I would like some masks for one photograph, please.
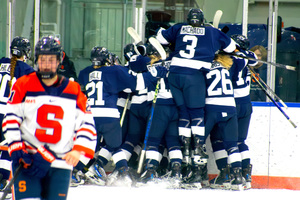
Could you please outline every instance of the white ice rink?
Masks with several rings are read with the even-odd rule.
[[[194,190],[172,189],[166,189],[161,187],[155,186],[151,186],[136,188],[117,187],[95,186],[88,185],[84,186],[72,187],[69,191],[68,200],[99,200],[103,199],[120,200],[259,200],[263,199],[278,200],[300,200],[300,191],[290,190],[252,189],[243,191],[234,191],[218,190],[208,189]]]

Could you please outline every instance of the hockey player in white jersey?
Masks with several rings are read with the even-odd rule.
[[[7,113],[4,118],[2,126],[5,137],[9,145],[9,151],[12,161],[13,176],[17,168],[21,170],[14,183],[14,199],[26,199],[67,200],[71,171],[78,162],[81,156],[91,159],[94,155],[94,151],[96,144],[96,132],[92,115],[88,105],[86,96],[83,94],[78,83],[69,80],[64,77],[57,74],[57,70],[61,62],[62,48],[52,37],[42,37],[35,46],[35,60],[38,67],[38,71],[19,78],[12,88],[7,108]]]

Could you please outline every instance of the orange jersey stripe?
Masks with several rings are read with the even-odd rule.
[[[78,145],[74,145],[73,150],[76,150],[80,152],[84,152],[84,155],[89,158],[92,159],[94,156],[94,152],[95,154],[94,150],[87,148],[83,146]]]
[[[7,120],[2,124],[2,128],[3,127],[7,126],[7,124],[18,124],[19,127],[20,125],[20,123],[16,120]]]
[[[82,128],[78,130],[78,132],[85,131],[90,133],[94,136],[97,136],[97,134],[91,130],[86,128]]]

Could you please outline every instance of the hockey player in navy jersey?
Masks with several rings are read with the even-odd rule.
[[[220,49],[226,52],[233,52],[236,48],[233,40],[216,28],[208,26],[204,26],[204,15],[201,9],[191,9],[188,14],[187,19],[188,23],[176,24],[166,30],[160,29],[157,34],[156,38],[160,41],[161,44],[166,45],[171,43],[175,48],[172,53],[173,57],[170,66],[168,79],[173,97],[179,110],[179,134],[182,138],[184,158],[188,158],[191,153],[190,148],[192,143],[193,157],[193,172],[202,169],[198,166],[206,165],[208,157],[205,151],[204,144],[205,144],[204,137],[205,133],[204,124],[204,112],[206,87],[205,82],[205,77],[204,73],[210,69],[216,51]],[[192,162],[188,159],[183,159],[187,166]],[[195,181],[201,181],[197,177]]]
[[[236,190],[242,190],[241,160],[241,156],[239,151],[237,142],[238,140],[238,131],[237,116],[231,77],[229,70],[233,63],[232,59],[227,55],[217,54],[210,71],[206,75],[207,93],[205,111],[205,128],[206,136],[210,135],[218,169],[220,170],[220,175],[211,181],[211,187],[214,188],[224,188]],[[226,151],[222,151],[222,156],[220,153],[215,147],[215,143],[219,142],[221,141]],[[218,158],[223,156],[227,158],[225,162],[219,162]],[[230,176],[227,165],[231,166],[232,179],[229,178]],[[222,183],[220,180],[222,177]]]
[[[12,41],[10,48],[11,58],[4,58],[4,57],[0,59],[0,88],[2,92],[0,99],[0,121],[2,125],[3,118],[6,113],[6,106],[11,88],[14,82],[19,78],[24,75],[34,72],[33,68],[24,62],[28,59],[30,59],[31,53],[31,49],[29,40],[23,37],[16,36]],[[0,191],[2,191],[6,185],[9,177],[11,166],[11,160],[7,151],[2,151],[0,155]],[[0,132],[1,142],[5,139],[1,128]]]
[[[96,132],[93,117],[87,102],[87,98],[82,92],[79,84],[64,77],[57,74],[58,68],[61,62],[62,52],[62,47],[55,41],[53,37],[42,37],[35,46],[35,61],[37,65],[37,72],[23,76],[16,81],[12,88],[7,106],[7,112],[3,121],[2,128],[9,146],[8,151],[12,160],[12,168],[13,174],[20,169],[19,173],[14,182],[14,195],[13,199],[40,199],[51,200],[55,199],[62,200],[67,200],[71,171],[74,165],[75,167],[81,157],[93,158],[96,144]]]
[[[252,165],[250,161],[249,148],[245,142],[247,138],[250,122],[252,111],[252,105],[250,97],[250,78],[251,74],[248,68],[249,67],[257,66],[258,62],[252,60],[248,60],[244,59],[244,61],[248,67],[243,67],[243,65],[238,57],[233,57],[234,62],[237,66],[236,69],[244,68],[237,72],[232,75],[233,76],[232,80],[237,111],[238,123],[238,135],[239,133],[238,141],[238,145],[242,158],[242,174],[246,181],[246,189],[251,188],[251,184],[252,178],[251,180]],[[237,34],[230,37],[237,43],[241,53],[245,56],[257,59],[257,57],[254,52],[248,50],[250,45],[249,41],[246,37],[242,35]]]
[[[230,70],[230,73],[232,77],[232,82],[237,112],[238,128],[238,147],[241,154],[242,164],[242,173],[245,183],[243,183],[244,189],[248,189],[251,188],[251,178],[252,166],[250,162],[249,150],[248,145],[244,142],[247,138],[250,121],[252,110],[252,106],[250,98],[250,72],[247,66],[253,66],[258,65],[256,61],[249,60],[236,56],[232,56],[233,61],[233,65]],[[216,162],[218,166],[224,166],[227,162],[227,158],[225,149],[223,141],[215,137],[211,139],[212,146],[215,156]],[[231,36],[236,42],[238,46],[236,47],[240,50],[235,52],[235,53],[244,57],[251,57],[257,59],[256,55],[252,52],[248,50],[250,44],[248,39],[242,35],[236,34]],[[219,176],[219,179],[214,182],[212,186],[216,188],[221,187],[223,182],[222,177],[228,169],[217,167],[220,169],[222,176]]]
[[[140,180],[145,183],[145,182],[152,181],[159,176],[157,171],[161,160],[164,148],[161,149],[161,145],[165,145],[168,150],[168,152],[170,163],[170,172],[167,177],[175,178],[181,181],[181,172],[182,154],[178,131],[178,111],[175,103],[169,88],[168,79],[161,77],[154,110],[150,127],[148,134],[148,137],[146,145],[146,157],[144,171],[141,176]],[[157,65],[161,65],[160,57],[154,47],[149,43],[147,47],[147,52],[150,62],[145,61],[144,66],[152,67]],[[145,115],[144,120],[143,133],[145,133],[147,124],[146,124],[149,119],[150,110],[156,87],[157,82],[147,87],[148,105],[146,108],[148,115]],[[168,68],[171,61],[165,61],[164,66]],[[136,61],[143,60],[143,56],[137,56]],[[142,134],[143,140],[146,134]],[[138,63],[132,63],[132,65],[136,65]],[[133,126],[136,124],[128,124]]]
[[[117,101],[119,92],[129,88],[132,91],[140,90],[145,88],[145,83],[154,78],[150,73],[142,74],[140,73],[135,76],[128,73],[128,69],[119,65],[111,65],[109,58],[109,52],[106,48],[95,46],[91,52],[91,57],[92,65],[87,67],[80,72],[78,80],[80,84],[84,86],[90,103],[95,122],[98,135],[98,143],[101,137],[103,137],[105,142],[105,148],[101,148],[99,153],[96,157],[96,167],[101,168],[97,171],[103,171],[103,168],[109,160],[111,154],[115,166],[115,170],[106,181],[106,185],[113,185],[123,183],[130,186],[132,182],[129,172],[128,174],[128,166],[125,154],[121,149],[122,139],[122,133],[120,125],[120,114],[117,107]],[[157,70],[157,77],[165,76],[166,70]]]

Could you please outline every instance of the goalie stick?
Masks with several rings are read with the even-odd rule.
[[[259,81],[257,78],[258,77],[253,76],[253,78],[258,84],[264,92],[273,103],[281,112],[292,125],[295,128],[297,128],[297,125],[292,121],[291,121],[290,117],[286,114],[278,104],[270,95]]]
[[[154,99],[153,97],[152,105],[149,118],[147,125],[144,141],[144,145],[142,150],[140,154],[138,165],[137,173],[140,174],[141,174],[145,157],[146,150],[149,133],[151,127],[153,116],[154,111],[156,103],[159,88],[160,82],[160,78],[157,82],[155,90]],[[152,38],[149,38],[149,42],[150,42],[152,46],[154,46],[157,51],[158,51],[161,57],[162,61],[162,65],[163,65],[165,60],[166,60],[166,53],[164,49],[157,39],[153,38],[155,37],[150,37]]]
[[[220,20],[223,14],[222,10],[217,10],[214,16],[213,21],[213,26],[216,28],[218,28]]]
[[[272,62],[269,62],[257,59],[254,58],[241,55],[238,55],[234,53],[231,53],[221,52],[221,54],[224,54],[238,57],[246,59],[255,61],[260,62],[265,64],[269,64],[274,66],[282,68],[293,71],[296,71],[296,67],[288,65],[281,64]]]

